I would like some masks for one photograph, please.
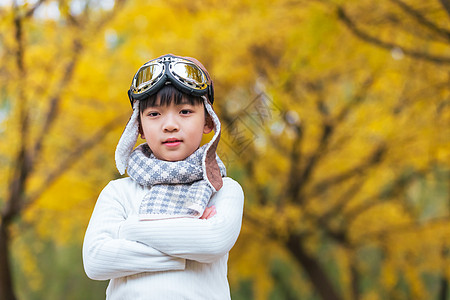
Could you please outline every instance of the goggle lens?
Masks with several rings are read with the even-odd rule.
[[[143,99],[157,92],[165,84],[169,81],[177,88],[189,94],[200,96],[207,94],[213,102],[212,86],[207,76],[201,68],[194,63],[187,60],[170,56],[166,56],[161,58],[150,61],[143,65],[134,76],[129,92],[130,101],[139,100]]]
[[[182,63],[184,62],[178,62],[180,63],[175,63],[172,68],[172,72],[176,75],[182,80],[188,83],[196,85],[197,88],[203,89],[206,84],[206,79],[204,76],[202,71],[196,66],[192,64]]]
[[[140,69],[136,77],[136,81],[134,85],[136,89],[140,89],[141,85],[152,84],[158,77],[161,73],[163,68],[161,65],[157,64],[151,64]]]

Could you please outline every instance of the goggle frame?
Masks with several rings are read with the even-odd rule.
[[[132,107],[134,101],[144,99],[156,93],[168,82],[172,84],[181,91],[187,94],[197,96],[208,96],[209,101],[213,104],[214,98],[212,84],[206,73],[195,63],[187,59],[167,55],[165,56],[151,60],[142,65],[133,77],[133,78],[128,94]],[[199,82],[187,76],[184,77],[174,70],[177,64],[184,64],[194,68],[194,70],[201,73],[202,82]],[[139,76],[153,65],[159,68],[152,78],[141,83],[137,84]]]

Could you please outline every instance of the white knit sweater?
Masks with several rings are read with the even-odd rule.
[[[210,199],[210,205],[215,205],[218,214],[207,220],[188,218],[179,218],[149,221],[137,221],[140,202],[147,191],[128,177],[110,182],[101,193],[96,204],[86,232],[83,247],[83,261],[86,274],[92,279],[99,280],[111,279],[107,291],[107,299],[226,299],[230,299],[230,294],[227,277],[227,267],[228,253],[233,246],[240,232],[242,217],[244,196],[241,186],[230,178],[223,178],[223,187]]]

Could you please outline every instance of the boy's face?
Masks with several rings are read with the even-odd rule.
[[[199,148],[203,134],[211,132],[212,128],[211,124],[206,122],[204,108],[202,104],[192,105],[185,101],[178,105],[173,102],[167,106],[155,106],[147,107],[141,115],[142,138],[146,139],[146,141],[156,158],[167,161],[177,161],[185,159]],[[156,103],[159,103],[159,99],[157,99]]]

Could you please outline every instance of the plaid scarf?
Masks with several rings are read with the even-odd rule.
[[[194,217],[199,218],[203,213],[214,191],[213,187],[205,180],[206,176],[203,170],[203,164],[202,160],[206,145],[200,148],[184,160],[171,162],[157,159],[152,153],[148,145],[144,143],[137,147],[132,153],[128,162],[128,166],[127,171],[130,177],[143,186],[150,187],[149,191],[144,197],[140,205],[139,216],[141,220],[149,220],[179,217]],[[226,170],[224,165],[217,155],[216,157],[222,176],[226,176]]]

